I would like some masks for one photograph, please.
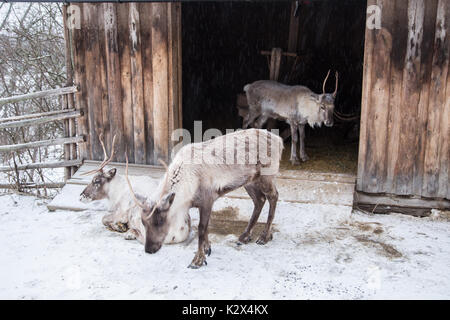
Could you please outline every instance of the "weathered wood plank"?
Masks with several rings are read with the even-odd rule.
[[[367,192],[382,192],[385,185],[386,171],[386,144],[388,133],[388,124],[390,81],[391,57],[393,42],[392,32],[394,16],[392,1],[378,1],[376,4],[383,8],[383,25],[381,30],[372,30],[367,32],[371,34],[368,40],[373,42],[369,59],[372,59],[370,66],[372,68],[367,75],[367,88],[365,88],[367,95],[365,115],[365,156],[362,181],[362,188]]]
[[[431,67],[432,63],[436,21],[437,4],[438,0],[432,0],[428,1],[425,1],[425,10],[423,28],[423,39],[422,39],[420,76],[418,80],[420,84],[421,88],[419,99],[417,117],[417,128],[415,145],[417,148],[414,166],[413,185],[413,194],[418,196],[422,195],[423,176],[425,151],[426,133],[426,129],[428,118],[428,107],[431,72]]]
[[[385,186],[383,191],[389,193],[395,193],[395,187],[397,162],[402,160],[399,151],[401,120],[402,116],[400,107],[402,103],[402,93],[403,73],[406,51],[408,31],[407,8],[407,1],[393,1],[394,7],[395,17],[391,23],[393,23],[392,31],[395,36],[393,40],[393,47],[391,55],[390,88],[389,113],[388,122],[388,132],[386,150],[387,158]]]
[[[28,114],[19,116],[15,116],[6,118],[2,118],[0,119],[0,123],[23,120],[43,117],[55,115],[76,111],[75,107],[70,109],[56,110],[54,111],[38,113]]]
[[[146,163],[149,164],[156,163],[154,162],[153,119],[153,80],[152,57],[151,15],[152,9],[152,3],[139,3],[139,10],[141,17],[141,47],[143,70],[143,85],[145,89],[144,92],[144,110],[145,128],[146,146],[147,150],[146,155]]]
[[[84,138],[82,136],[78,136],[76,137],[62,138],[58,138],[47,140],[31,142],[11,145],[1,145],[0,148],[0,152],[8,152],[20,150],[24,149],[42,147],[54,145],[59,145],[76,143],[80,143],[84,142]]]
[[[61,188],[65,186],[65,182],[61,182],[57,183],[42,183],[24,184],[26,185],[21,184],[20,187],[23,189],[38,189],[43,188],[52,189],[56,189]],[[0,184],[0,189],[17,189],[17,185],[15,184]]]
[[[106,57],[106,46],[104,34],[105,34],[104,15],[104,9],[101,3],[96,3],[98,15],[98,23],[97,25],[98,29],[98,33],[100,37],[99,42],[99,63],[97,67],[100,76],[96,84],[101,86],[101,101],[97,107],[101,109],[102,119],[102,128],[105,147],[110,151],[112,139],[110,127],[110,120],[108,92],[107,64]]]
[[[446,210],[450,209],[450,200],[420,198],[416,196],[412,197],[399,196],[392,194],[375,194],[359,192],[356,192],[354,198],[354,208],[376,213],[400,213],[413,215],[417,215],[418,212],[430,212],[433,207],[441,210]]]
[[[63,22],[65,45],[65,62],[67,78],[65,86],[73,86],[73,67],[72,63],[71,40],[70,32],[67,26],[67,9],[68,5],[64,4],[62,8],[63,10]],[[74,119],[69,120],[64,120],[64,137],[72,137],[71,129],[75,128]],[[73,94],[63,96],[63,109],[67,110],[69,109],[73,109],[74,105],[74,99]],[[73,157],[72,155],[73,145],[64,145],[64,159],[67,161],[72,159],[76,159],[76,148]],[[73,168],[69,167],[64,167],[64,180],[67,181],[71,176]]]
[[[173,131],[178,128],[181,128],[182,119],[180,119],[180,114],[179,107],[180,99],[179,95],[182,94],[180,89],[182,81],[180,77],[180,69],[182,68],[180,51],[181,43],[180,33],[181,23],[181,3],[169,3],[169,16],[168,20],[169,34],[169,154],[171,154],[173,146],[176,142],[172,141],[171,136]]]
[[[0,129],[11,128],[22,127],[33,126],[42,124],[55,121],[59,121],[74,118],[80,117],[82,115],[80,110],[65,111],[67,110],[60,110],[66,112],[60,112],[53,115],[40,117],[35,119],[29,119],[0,123]]]
[[[447,82],[445,110],[442,118],[442,122],[441,126],[444,131],[441,135],[441,143],[445,144],[444,151],[441,155],[441,170],[440,179],[439,183],[440,187],[438,195],[439,197],[443,197],[450,200],[450,142],[450,92],[450,73],[448,70],[447,75]]]
[[[83,116],[77,119],[77,123],[76,130],[78,135],[82,135],[89,137],[87,101],[88,88],[87,88],[85,71],[86,67],[85,62],[85,44],[83,32],[85,22],[82,20],[80,23],[80,29],[76,28],[72,30],[72,44],[71,46],[73,51],[74,65],[74,74],[75,84],[78,86],[79,90],[75,95],[75,107],[83,112]],[[83,159],[91,158],[89,143],[86,142],[79,145],[79,149],[80,157]],[[80,10],[80,15],[83,16],[83,6],[79,6]]]
[[[135,163],[144,164],[146,163],[146,153],[145,128],[144,100],[143,73],[141,47],[140,16],[137,3],[129,3],[129,19],[130,41],[131,39],[130,48],[132,94],[133,117],[134,131],[134,155]]]
[[[85,22],[84,35],[85,47],[86,79],[89,90],[87,95],[89,134],[89,143],[92,156],[92,159],[99,160],[103,159],[103,153],[102,148],[99,142],[99,137],[102,132],[103,125],[101,108],[99,108],[101,101],[101,86],[98,85],[98,81],[100,77],[97,66],[99,65],[99,45],[98,22],[98,8],[95,4],[89,3],[83,3],[83,18]]]
[[[66,87],[53,89],[37,92],[36,92],[20,95],[4,98],[0,98],[0,106],[9,103],[14,103],[26,100],[46,98],[54,96],[64,95],[67,94],[79,92],[77,86],[72,86],[70,87]]]
[[[364,56],[364,68],[362,88],[361,114],[360,127],[360,134],[358,158],[357,183],[356,184],[357,190],[365,190],[364,183],[366,174],[365,169],[365,165],[367,150],[367,135],[368,115],[370,108],[370,95],[373,64],[374,44],[374,32],[367,27],[365,33]],[[376,0],[368,0],[367,7],[376,4]],[[369,17],[367,14],[366,21]]]
[[[445,109],[447,102],[445,101],[446,95],[445,91],[449,64],[449,36],[448,32],[450,4],[444,0],[439,0],[438,4],[434,45],[429,101],[426,143],[422,195],[429,197],[436,197],[439,193],[439,181],[441,152],[446,150],[442,147],[441,134],[445,135],[443,127],[441,131],[441,117],[446,113]],[[444,155],[443,159],[447,158]]]
[[[442,80],[446,82],[442,87],[446,87],[445,92],[444,100],[441,106],[440,137],[439,143],[440,147],[439,167],[440,167],[437,196],[440,197],[450,199],[450,178],[449,174],[450,158],[450,73],[449,71],[450,65],[450,4],[447,0],[440,2],[439,10],[442,10],[445,14],[444,19],[445,33],[446,37],[442,47],[443,51],[441,54],[443,59],[445,59],[441,67],[446,68],[447,77]],[[436,30],[442,32],[444,30]],[[439,16],[442,13],[438,13]]]
[[[424,0],[409,0],[407,9],[408,23],[405,27],[408,26],[408,43],[406,46],[406,53],[403,71],[403,77],[400,110],[401,118],[397,119],[400,123],[399,147],[398,151],[401,157],[401,161],[397,161],[395,183],[395,194],[400,195],[413,195],[413,190],[415,159],[418,155],[417,152],[418,148],[416,136],[417,132],[418,116],[418,108],[421,90],[420,81],[419,81],[421,66],[421,54],[423,34],[423,28],[425,9]]]
[[[169,65],[168,56],[168,3],[152,3],[152,10],[151,14],[152,26],[152,32],[151,36],[152,42],[152,58],[153,80],[153,116],[154,120],[153,124],[154,130],[154,160],[161,159],[167,161],[169,156],[168,152],[169,130],[168,126],[169,120],[169,92],[168,81],[169,77],[168,70]]]
[[[75,160],[70,160],[51,162],[32,163],[23,165],[18,165],[17,168],[19,170],[25,170],[43,168],[53,168],[68,167],[77,166],[82,164],[82,160],[77,159]],[[5,172],[14,171],[16,167],[8,166],[0,166],[0,172]]]
[[[125,149],[125,142],[123,138],[124,134],[124,126],[123,122],[121,77],[120,66],[120,61],[118,43],[118,31],[116,5],[111,3],[103,3],[105,30],[106,54],[108,82],[109,114],[111,133],[112,136],[116,136],[116,148],[115,159],[122,162],[125,161],[125,157],[124,153]]]
[[[120,3],[116,4],[117,10],[118,46],[119,50],[121,78],[122,102],[123,121],[124,129],[124,142],[126,145],[129,161],[133,163],[135,162],[134,151],[134,125],[133,121],[132,80],[130,54],[130,39],[129,16],[130,18],[129,9],[129,3]]]
[[[178,50],[177,54],[178,68],[178,128],[183,128],[183,117],[182,94],[182,4],[181,2],[177,4],[177,32]]]

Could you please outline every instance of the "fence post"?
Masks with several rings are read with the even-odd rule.
[[[71,34],[69,29],[66,24],[67,14],[67,8],[68,4],[63,4],[63,11],[65,47],[65,59],[67,78],[66,86],[73,86],[73,66],[71,44]],[[76,134],[75,119],[70,119],[66,121],[65,120],[64,125],[65,137],[74,137]],[[77,144],[72,144],[65,146],[65,160],[73,160],[77,159]],[[65,100],[66,102],[65,107],[70,109],[74,107],[75,104],[74,99],[74,93],[65,96]],[[76,171],[77,167],[67,167],[65,174],[66,180],[72,176]]]

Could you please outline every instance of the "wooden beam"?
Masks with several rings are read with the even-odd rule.
[[[134,148],[134,157],[135,163],[142,164],[146,164],[146,156],[145,125],[144,102],[143,72],[141,46],[141,32],[139,7],[137,3],[129,3],[129,16],[130,46],[131,84],[133,118]]]
[[[91,154],[93,159],[99,160],[103,159],[103,149],[98,138],[103,134],[103,116],[100,104],[102,97],[102,87],[99,83],[101,79],[100,70],[99,66],[100,62],[99,45],[100,41],[104,39],[103,34],[99,36],[99,30],[98,26],[102,21],[98,22],[99,11],[102,7],[97,4],[89,3],[83,3],[83,17],[85,23],[84,34],[85,48],[86,80],[88,87],[87,101],[89,133],[89,145]]]
[[[450,209],[450,201],[445,199],[435,199],[416,197],[417,196],[411,197],[399,196],[391,194],[371,194],[356,191],[354,197],[354,209],[361,209],[365,211],[376,213],[400,213],[418,216],[417,215],[423,216],[429,214],[432,209],[446,210]]]
[[[154,124],[153,115],[153,78],[152,55],[152,22],[150,18],[152,10],[152,3],[146,3],[139,3],[139,11],[142,17],[141,21],[141,37],[142,41],[141,45],[141,49],[143,68],[143,84],[145,89],[144,92],[144,113],[145,125],[146,147],[147,151],[146,158],[146,163],[149,164],[155,163],[154,158],[154,131],[153,122]]]
[[[133,93],[132,82],[131,59],[131,42],[130,25],[129,21],[130,17],[130,4],[126,3],[122,3],[120,4],[116,4],[117,8],[117,17],[118,31],[118,42],[120,61],[122,96],[122,105],[124,134],[124,142],[127,147],[127,153],[130,163],[135,163],[135,157],[133,111]]]
[[[31,142],[19,144],[9,145],[4,145],[0,146],[0,152],[9,152],[14,151],[31,148],[35,148],[48,146],[55,145],[60,145],[76,143],[80,143],[84,142],[84,137],[82,136],[78,136],[74,137],[64,138],[59,138],[47,140]]]
[[[73,55],[74,71],[74,79],[75,83],[79,88],[79,92],[74,95],[76,109],[83,111],[83,116],[77,119],[76,128],[76,134],[85,136],[89,139],[88,113],[87,106],[87,97],[89,88],[87,87],[86,78],[85,50],[84,31],[85,27],[84,19],[81,19],[81,28],[71,30],[72,37],[71,38],[71,47]],[[79,145],[79,154],[82,159],[86,159],[91,158],[89,143],[88,141]],[[80,5],[79,7],[81,16],[83,16],[84,6]]]
[[[449,68],[450,26],[450,5],[448,1],[444,0],[439,0],[438,4],[435,36],[433,50],[433,55],[428,112],[427,131],[425,151],[424,171],[422,191],[422,195],[428,197],[434,197],[440,194],[445,195],[444,191],[440,192],[440,188],[445,188],[449,185],[448,176],[448,160],[449,162],[448,149],[449,127],[448,110],[448,100],[446,101],[446,91]],[[441,171],[441,165],[443,165],[442,172],[444,176],[440,179]],[[444,120],[444,115],[448,116]],[[446,155],[441,153],[446,151]],[[444,160],[442,163],[440,159]]]
[[[70,111],[65,110],[60,110],[66,112],[59,112],[54,115],[46,116],[34,119],[29,119],[0,123],[0,129],[22,127],[38,125],[50,122],[63,120],[80,117],[82,114],[80,110]]]
[[[111,132],[112,136],[116,135],[116,143],[117,149],[114,157],[117,161],[124,162],[125,160],[125,144],[123,140],[124,130],[122,104],[122,92],[121,81],[120,60],[118,44],[118,30],[116,4],[110,3],[103,3],[105,32],[106,53],[108,93],[109,101],[109,115]]]
[[[69,160],[53,162],[48,162],[34,163],[22,165],[17,165],[17,170],[26,170],[30,169],[47,168],[54,168],[67,167],[78,166],[82,164],[82,160],[76,159],[78,160]],[[16,169],[15,167],[7,166],[0,166],[0,172],[4,172],[15,171]]]
[[[288,51],[291,52],[297,52],[297,48],[299,36],[299,13],[296,18],[294,15],[296,6],[296,2],[293,1],[291,5],[290,22],[289,30],[288,47]]]
[[[54,115],[73,111],[77,110],[75,108],[71,108],[71,109],[58,110],[54,111],[38,113],[30,114],[19,116],[10,117],[6,118],[2,118],[0,119],[0,123],[12,121],[15,121],[28,119]]]
[[[154,132],[154,161],[161,159],[167,161],[169,156],[168,152],[169,130],[168,126],[169,122],[169,91],[168,80],[169,82],[168,65],[168,3],[152,3],[151,22],[152,20],[152,58],[153,80],[153,115],[154,121],[153,126]]]
[[[65,87],[61,88],[53,89],[37,92],[14,96],[6,98],[0,98],[0,106],[9,103],[14,103],[18,102],[32,99],[45,98],[78,92],[78,90],[76,86],[71,86],[73,87]]]
[[[386,173],[386,148],[388,133],[388,120],[389,111],[390,85],[391,55],[393,48],[393,39],[392,22],[396,13],[393,9],[394,1],[384,0],[380,2],[384,10],[383,15],[384,27],[380,30],[372,30],[371,41],[373,41],[373,50],[371,54],[372,64],[372,69],[370,73],[371,78],[368,83],[370,84],[366,117],[366,153],[363,184],[363,190],[367,192],[382,192],[385,185]]]
[[[26,185],[21,184],[20,187],[22,189],[37,189],[41,188],[56,189],[61,188],[65,186],[65,182],[61,182],[57,183],[41,183],[35,184],[37,183],[29,184],[24,184]],[[0,189],[17,189],[17,184],[0,184]]]

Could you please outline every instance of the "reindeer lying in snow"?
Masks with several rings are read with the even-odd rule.
[[[160,249],[169,231],[173,226],[181,224],[190,208],[199,208],[200,218],[198,229],[198,251],[189,267],[197,268],[206,263],[206,255],[211,254],[211,248],[208,238],[208,225],[213,204],[215,200],[227,193],[243,186],[254,202],[254,208],[252,216],[244,232],[239,238],[240,243],[248,243],[251,238],[251,232],[257,221],[266,200],[270,203],[268,219],[265,228],[257,240],[257,244],[265,244],[272,239],[271,226],[274,217],[278,194],[274,182],[274,177],[278,172],[283,146],[283,142],[281,138],[265,130],[249,129],[229,134],[201,143],[189,144],[180,149],[167,169],[164,177],[161,181],[153,198],[143,200],[135,196],[135,201],[141,208],[142,221],[146,231],[145,252],[154,253]]]
[[[80,201],[87,202],[104,199],[109,199],[110,213],[105,215],[102,219],[103,224],[107,227],[115,231],[122,232],[126,232],[125,239],[130,240],[137,239],[140,243],[145,244],[145,238],[146,232],[142,222],[140,209],[133,199],[134,195],[126,186],[127,182],[124,177],[117,175],[117,170],[114,168],[107,171],[102,170],[112,160],[114,153],[114,147],[115,137],[113,138],[112,155],[108,158],[103,142],[100,136],[100,140],[104,151],[105,159],[98,169],[84,173],[84,175],[96,173],[91,182],[83,191],[80,195]],[[184,241],[188,238],[191,228],[190,216],[186,213],[178,224],[173,224],[168,231],[164,243],[179,243]],[[137,198],[143,200],[144,197],[137,195]]]
[[[289,86],[273,81],[267,80],[263,80],[248,84],[244,88],[246,94],[249,107],[249,111],[243,122],[243,129],[247,128],[252,124],[257,128],[261,128],[268,119],[272,118],[285,121],[290,125],[292,139],[290,160],[292,164],[298,164],[299,162],[297,155],[297,141],[300,145],[300,157],[302,161],[307,161],[308,157],[306,153],[304,141],[305,137],[305,125],[308,124],[312,127],[319,126],[323,123],[329,127],[333,126],[334,101],[336,97],[338,85],[338,74],[336,71],[336,85],[335,90],[332,94],[325,92],[325,87],[330,71],[328,73],[323,83],[323,94],[317,94],[313,92],[308,88],[303,86]]]

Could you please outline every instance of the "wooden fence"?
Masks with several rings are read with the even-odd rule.
[[[0,145],[0,152],[4,153],[17,151],[26,149],[58,145],[64,145],[64,161],[33,163],[23,165],[7,166],[0,166],[0,172],[4,172],[33,169],[52,168],[65,167],[65,180],[69,179],[76,169],[83,161],[77,157],[77,144],[84,141],[84,136],[76,136],[75,129],[75,119],[82,116],[82,111],[72,107],[69,101],[73,100],[73,96],[78,90],[76,86],[66,87],[0,99],[0,106],[9,103],[14,103],[39,98],[45,98],[57,96],[61,96],[63,103],[63,109],[49,112],[30,114],[0,119],[0,129],[5,129],[40,125],[55,121],[64,121],[64,137],[47,140],[35,141],[17,144],[5,145]],[[44,183],[38,184],[30,183],[19,186],[22,188],[60,188],[65,183],[59,182],[57,183]],[[17,186],[5,184],[0,184],[0,188],[14,188]]]

